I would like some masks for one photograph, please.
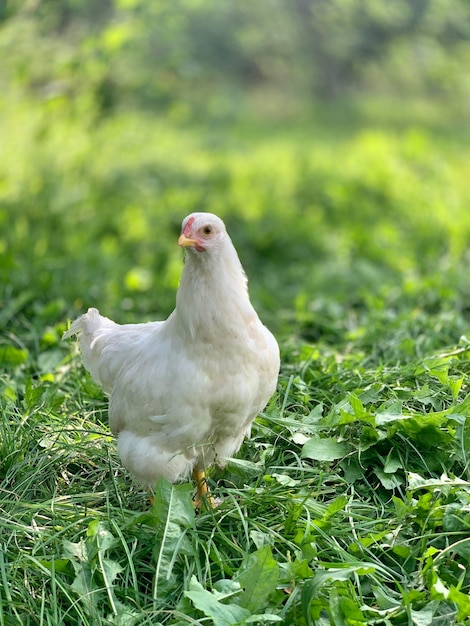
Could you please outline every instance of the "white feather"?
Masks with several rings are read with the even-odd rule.
[[[165,322],[119,325],[91,309],[74,322],[65,336],[78,335],[85,366],[109,396],[109,417],[111,430],[118,437],[118,452],[125,467],[145,484],[152,487],[160,475],[173,482],[187,477],[195,465],[201,468],[215,462],[221,466],[238,450],[254,419],[275,390],[279,368],[279,350],[275,338],[260,321],[249,300],[246,277],[237,254],[221,220],[212,214],[196,212],[183,221],[183,232],[195,232],[205,250],[189,247],[174,311]],[[202,229],[208,226],[212,229],[207,241]]]

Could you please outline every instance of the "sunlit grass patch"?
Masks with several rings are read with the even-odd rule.
[[[343,354],[323,344],[301,348],[286,343],[278,395],[256,421],[252,437],[224,472],[213,471],[210,480],[214,494],[224,499],[217,509],[194,514],[191,486],[158,484],[155,507],[120,466],[105,423],[106,413],[99,391],[64,351],[64,363],[57,371],[57,380],[32,381],[19,376],[3,379],[2,476],[2,577],[9,582],[1,602],[12,619],[33,623],[38,609],[53,623],[187,623],[242,624],[247,620],[310,624],[339,618],[359,623],[406,624],[408,619],[447,619],[464,624],[470,582],[467,565],[470,494],[468,446],[468,352],[466,344],[401,365],[371,365],[357,347]]]

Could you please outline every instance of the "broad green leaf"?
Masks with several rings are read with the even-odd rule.
[[[102,587],[95,582],[92,568],[89,563],[85,563],[81,564],[72,562],[75,570],[75,577],[71,586],[78,594],[85,607],[92,613],[94,608],[97,607],[103,595]]]
[[[330,594],[330,612],[334,624],[340,626],[346,626],[356,624],[362,624],[364,621],[364,616],[363,614],[355,602],[350,598],[340,594],[337,587],[334,587]]]
[[[244,459],[231,458],[227,465],[228,469],[235,474],[243,477],[247,477],[254,476],[260,473],[263,469],[262,464],[253,462],[248,460]]]
[[[253,623],[258,624],[263,623],[282,622],[284,621],[281,616],[268,613],[264,613],[262,614],[258,614],[252,615],[246,619],[246,623]]]
[[[17,388],[15,384],[6,384],[1,391],[1,399],[5,401],[9,404],[14,404],[17,400]]]
[[[470,538],[467,538],[456,542],[452,544],[446,548],[446,552],[454,552],[465,559],[466,561],[470,563]]]
[[[375,420],[374,416],[364,409],[363,403],[359,397],[355,394],[349,394],[349,402],[355,418],[357,420],[365,421],[369,423],[374,424]]]
[[[323,519],[327,519],[332,517],[336,515],[339,511],[343,510],[348,503],[350,499],[346,496],[342,495],[335,498],[327,507],[323,516]]]
[[[457,605],[458,612],[457,617],[458,620],[468,620],[470,613],[470,598],[468,594],[460,591],[454,586],[451,586],[449,593],[448,598]]]
[[[217,626],[234,626],[247,619],[250,615],[250,611],[236,604],[224,604],[221,600],[222,594],[208,591],[199,583],[193,574],[190,582],[190,586],[189,590],[184,592],[186,597],[190,599],[196,608],[203,612],[206,616],[211,618]]]
[[[450,377],[448,381],[448,384],[454,400],[457,399],[459,393],[462,386],[464,382],[464,378],[462,377],[459,378],[455,377]]]
[[[450,365],[450,357],[446,356],[435,356],[426,358],[416,367],[415,372],[418,376],[426,372],[433,374],[437,372],[442,373],[447,373]]]
[[[374,471],[377,476],[382,484],[386,488],[384,489],[392,490],[398,487],[403,483],[403,479],[398,476],[399,475],[386,473],[379,468],[375,468]]]
[[[87,529],[87,538],[96,540],[96,549],[103,552],[108,550],[116,544],[116,540],[112,534],[101,521],[97,520],[93,520],[89,525]]]
[[[352,457],[346,457],[340,464],[342,469],[344,473],[344,478],[348,484],[351,484],[362,477],[364,473],[364,469],[360,465],[358,461]]]
[[[448,432],[441,427],[448,422],[449,418],[445,412],[429,413],[423,415],[409,416],[408,419],[401,421],[398,426],[399,430],[415,440],[419,440],[421,445],[427,448],[444,445],[453,441],[453,437]]]
[[[399,469],[403,469],[403,465],[398,457],[394,456],[392,450],[387,457],[384,466],[383,471],[388,474],[393,474]]]
[[[462,401],[462,402],[453,407],[451,412],[464,415],[468,415],[468,414],[470,410],[470,393],[465,396],[465,397]]]
[[[470,527],[470,512],[467,506],[467,512],[462,506],[462,502],[453,502],[445,507],[443,518],[443,529],[447,532],[466,532]]]
[[[271,546],[265,545],[245,558],[239,570],[236,575],[236,579],[244,589],[244,593],[238,598],[240,605],[248,609],[252,613],[257,612],[265,607],[269,596],[275,589],[279,579],[279,567],[272,555]]]
[[[292,487],[298,484],[299,482],[300,481],[294,479],[288,475],[287,474],[273,473],[271,475],[279,484]]]
[[[39,563],[44,567],[51,571],[58,572],[65,572],[69,569],[70,559],[68,558],[60,558],[62,559],[45,560],[39,559]]]
[[[432,588],[432,590],[436,595],[441,596],[445,599],[448,599],[449,595],[449,590],[445,585],[442,580],[438,577],[437,577],[434,582]]]
[[[193,526],[195,517],[194,506],[191,495],[192,487],[189,483],[174,485],[162,478],[160,478],[156,485],[154,492],[154,505],[153,510],[161,522],[169,519],[174,523],[186,527]]]
[[[433,602],[432,604],[435,606],[428,606],[420,610],[415,610],[411,609],[411,615],[413,626],[432,626],[434,618],[434,614],[436,606]]]
[[[183,555],[187,556],[193,554],[193,548],[186,534],[185,529],[171,521],[167,520],[166,524],[158,529],[155,538],[154,550],[153,551],[156,564],[154,583],[154,597],[160,600],[164,599],[165,595],[171,592],[176,582],[176,576],[174,570],[175,563]]]
[[[413,506],[406,502],[396,496],[392,496],[392,501],[394,505],[395,511],[397,516],[400,521],[402,520],[412,512]]]
[[[457,607],[457,619],[460,620],[468,619],[470,612],[470,598],[467,593],[463,593],[456,588],[455,586],[451,585],[448,588],[439,577],[436,577],[432,587],[433,596],[454,602]]]
[[[238,581],[232,579],[228,579],[224,578],[215,582],[213,586],[213,592],[218,594],[219,599],[225,599],[235,595],[239,595],[241,593],[242,589]]]
[[[80,540],[79,542],[71,542],[65,539],[62,544],[63,546],[63,556],[66,558],[75,558],[79,561],[88,561],[88,554],[86,549],[86,545],[84,540]]]
[[[161,601],[170,593],[176,582],[174,571],[174,565],[179,555],[192,553],[192,549],[185,535],[185,528],[194,525],[194,507],[191,496],[192,488],[190,484],[172,485],[162,477],[157,483],[154,493],[155,500],[152,511],[158,517],[159,527],[155,539],[154,555],[156,562],[153,589],[153,596],[155,601]]]
[[[118,614],[118,609],[116,605],[114,590],[114,581],[118,575],[123,571],[123,567],[114,560],[102,558],[101,553],[99,553],[99,562],[101,571],[108,596],[108,599],[113,611],[114,616]]]
[[[412,552],[409,546],[403,545],[393,545],[392,550],[395,554],[399,556],[400,558],[405,559],[409,558]]]
[[[410,490],[414,490],[422,488],[430,488],[434,489],[440,487],[470,487],[470,482],[461,479],[457,477],[453,478],[450,478],[444,474],[438,479],[433,478],[429,479],[425,479],[418,474],[413,472],[408,472],[408,486]]]
[[[380,543],[383,539],[389,535],[389,530],[385,530],[380,532],[374,533],[370,533],[364,537],[359,538],[360,544],[366,547],[376,544]]]
[[[117,562],[113,560],[104,558],[101,562],[101,565],[103,577],[105,579],[107,587],[111,587],[113,584],[118,574],[119,574],[123,571],[123,567]]]
[[[375,417],[375,422],[377,427],[386,425],[395,422],[402,420],[408,419],[408,416],[402,415],[401,413],[397,414],[393,413],[386,412],[382,413],[377,413]]]
[[[302,449],[302,458],[306,458],[318,461],[333,461],[346,456],[350,450],[350,446],[345,442],[340,442],[333,438],[322,438],[315,435],[306,442]]]
[[[258,549],[266,545],[270,545],[272,542],[272,538],[267,532],[263,532],[256,530],[252,530],[249,534],[251,540],[252,540]]]
[[[0,366],[6,367],[11,366],[16,366],[24,364],[28,359],[28,350],[19,348],[9,345],[0,345]]]
[[[107,617],[107,623],[111,624],[115,626],[133,626],[137,624],[139,620],[139,613],[133,608],[122,603],[118,601],[115,601],[115,605],[117,612],[116,614],[112,614]],[[151,626],[162,626],[161,622],[154,622]]]
[[[385,586],[373,585],[372,590],[378,605],[379,609],[386,610],[396,608],[400,606],[402,601],[402,597],[394,597],[389,589]]]
[[[318,594],[321,588],[326,584],[332,581],[345,581],[350,579],[352,575],[356,574],[360,576],[363,575],[374,574],[378,570],[376,566],[370,563],[356,563],[351,565],[335,564],[328,564],[328,569],[317,569],[312,580],[312,589],[315,594]]]
[[[290,583],[293,581],[304,580],[310,578],[313,574],[312,570],[309,566],[309,561],[306,559],[300,559],[296,558],[295,560],[279,564],[280,574],[280,580],[285,583]]]
[[[28,378],[25,385],[25,393],[24,400],[25,406],[28,411],[30,410],[38,404],[43,395],[44,391],[43,387],[41,386],[34,387],[31,378]]]

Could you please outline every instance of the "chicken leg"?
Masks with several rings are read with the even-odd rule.
[[[192,475],[197,487],[197,493],[194,502],[195,507],[201,509],[204,501],[208,503],[211,508],[215,508],[216,506],[213,496],[209,492],[208,490],[206,477],[204,469],[195,468]]]

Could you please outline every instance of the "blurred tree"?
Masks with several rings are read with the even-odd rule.
[[[355,0],[348,2],[325,0],[293,0],[296,8],[299,34],[299,58],[312,60],[307,80],[313,93],[325,98],[337,97],[353,87],[373,90],[374,86],[371,82],[378,74],[370,70],[380,67],[387,77],[389,86],[404,86],[403,77],[408,74],[405,65],[412,69],[419,90],[425,85],[432,90],[440,91],[440,84],[433,79],[433,66],[437,56],[429,53],[431,47],[438,49],[451,66],[462,45],[466,44],[465,55],[468,59],[470,36],[469,3],[459,0],[395,0],[389,3],[375,0]],[[403,66],[399,67],[393,60],[398,54],[403,58]],[[377,83],[383,88],[383,77]],[[414,85],[408,84],[408,88],[412,89]]]
[[[468,94],[470,81],[466,68],[470,59],[470,8],[467,0],[395,0],[389,3],[376,0],[264,0],[252,3],[208,0],[175,0],[171,2],[139,0],[31,0],[25,3],[14,0],[7,4],[0,32],[0,50],[3,60],[0,79],[40,96],[61,93],[69,102],[86,101],[100,116],[117,106],[133,106],[171,110],[183,116],[192,112],[201,114],[224,97],[227,101],[254,90],[300,98],[338,98],[356,92],[453,96]]]

